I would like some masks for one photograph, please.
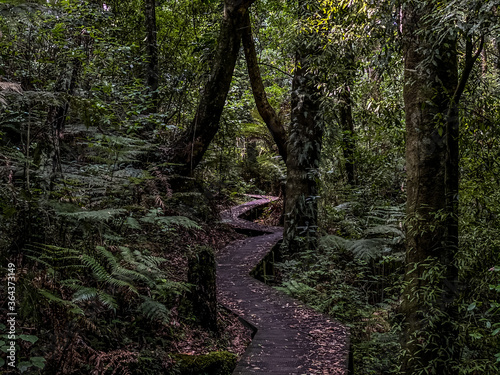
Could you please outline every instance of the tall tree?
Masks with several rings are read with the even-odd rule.
[[[472,47],[468,41],[465,63],[461,78],[458,73],[457,43],[456,34],[435,32],[436,19],[437,3],[430,1],[410,1],[405,4],[402,15],[403,43],[405,75],[404,98],[406,115],[407,211],[407,239],[405,285],[401,310],[404,316],[402,372],[406,374],[458,374],[459,347],[457,342],[458,332],[455,323],[458,316],[457,298],[459,289],[457,260],[458,240],[458,142],[459,120],[458,103],[473,65],[478,56],[472,56]]]
[[[288,145],[286,192],[284,227],[284,239],[283,244],[287,252],[291,254],[313,249],[317,247],[317,203],[318,191],[317,182],[324,128],[322,116],[320,109],[320,93],[318,87],[317,72],[310,68],[311,59],[320,53],[319,35],[303,26],[299,32],[296,56],[296,65],[292,85],[291,108],[292,106],[290,130]],[[304,23],[314,13],[313,4],[305,0],[299,0],[299,20]]]
[[[147,54],[148,58],[147,67],[147,83],[151,96],[152,103],[150,109],[153,113],[158,111],[158,88],[159,84],[158,63],[157,27],[156,26],[156,13],[155,9],[156,7],[155,0],[144,0],[144,4],[145,8],[144,12],[145,16],[145,21],[147,36]]]
[[[249,7],[255,0],[224,0],[224,8],[215,56],[210,76],[200,97],[196,113],[191,125],[181,136],[177,143],[178,147],[170,161],[179,165],[175,169],[178,174],[190,174],[199,163],[219,128],[219,123],[231,82],[241,43],[241,38],[243,31],[244,17]]]
[[[341,86],[338,110],[340,126],[343,133],[342,142],[343,140],[343,153],[345,161],[345,168],[348,184],[353,185],[355,182],[355,165],[354,161],[355,153],[354,123],[352,109],[353,104],[352,100],[351,91],[353,87],[354,54],[350,51],[346,53],[345,59],[347,67],[345,77],[345,83]]]

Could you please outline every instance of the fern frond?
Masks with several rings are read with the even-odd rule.
[[[191,290],[193,284],[189,284],[182,282],[178,282],[166,279],[162,279],[160,283],[156,284],[153,292],[164,298],[167,298],[172,295],[180,295]]]
[[[92,256],[86,255],[88,254],[83,254],[81,258],[83,263],[88,267],[89,267],[94,275],[97,279],[97,280],[103,282],[101,281],[107,282],[107,280],[111,277],[108,271]]]
[[[125,225],[132,229],[141,229],[141,227],[139,223],[135,218],[131,217],[127,217],[126,222],[125,220]]]
[[[285,292],[292,295],[297,296],[308,296],[316,293],[317,291],[313,288],[304,283],[298,282],[294,280],[290,280],[283,283],[282,287],[275,288],[277,289]]]
[[[62,298],[55,295],[49,291],[44,289],[39,289],[38,292],[40,294],[50,303],[53,302],[59,305],[64,307],[69,308],[69,311],[74,313],[83,315],[84,314],[83,310],[71,301],[69,301],[62,299]]]
[[[147,276],[140,272],[122,267],[118,267],[117,269],[113,271],[112,275],[119,279],[132,282],[133,281],[141,281],[148,285],[152,285],[152,280]]]
[[[38,244],[31,247],[25,250],[34,255],[26,255],[28,258],[55,270],[66,269],[78,269],[82,268],[81,262],[80,260],[81,256],[80,252],[74,249],[59,247],[50,245]]]
[[[91,256],[84,254],[86,255],[82,255],[82,262],[91,269],[98,282],[102,282],[116,287],[124,287],[137,294],[138,294],[137,288],[128,281],[119,279],[115,277],[105,269],[105,268],[98,260]],[[118,274],[119,276],[121,269],[120,271],[118,265],[117,268],[113,271],[115,274],[118,269]]]
[[[153,321],[160,321],[164,323],[164,324],[168,324],[169,320],[169,310],[164,304],[145,296],[142,296],[144,302],[139,305],[139,312],[143,314],[147,318]]]
[[[194,221],[184,216],[163,216],[165,217],[160,217],[157,219],[157,223],[161,225],[163,225],[167,227],[171,225],[174,225],[182,227],[188,229],[201,230],[202,228]]]
[[[324,236],[320,238],[320,247],[325,250],[347,250],[351,245],[353,240],[349,240],[335,235],[327,235],[329,236]]]
[[[163,227],[166,229],[173,225],[182,227],[188,229],[201,230],[202,228],[194,221],[184,216],[161,216],[160,211],[156,209],[153,209],[148,212],[148,214],[140,219],[140,221],[147,223],[155,224]]]
[[[165,258],[155,256],[143,255],[142,255],[141,259],[146,266],[151,267],[158,267],[163,263],[167,261],[167,259]]]
[[[118,262],[114,255],[108,250],[104,247],[100,246],[95,247],[98,251],[98,253],[104,257],[108,264],[111,268],[112,272],[116,270],[119,267]]]
[[[72,299],[72,301],[76,303],[77,302],[92,300],[98,296],[98,290],[95,288],[90,287],[78,286],[77,291],[73,294]]]
[[[390,237],[395,238],[393,237],[397,237],[404,238],[404,234],[402,230],[392,225],[377,225],[379,226],[375,226],[371,227],[364,231],[364,235],[367,236]]]
[[[118,308],[118,305],[114,297],[111,295],[102,291],[103,290],[98,290],[97,292],[98,296],[98,300],[105,306],[114,311]]]
[[[78,220],[91,221],[105,222],[115,217],[126,213],[126,209],[115,209],[111,208],[109,209],[105,209],[93,211],[85,211],[66,213],[60,212],[59,215],[61,216],[70,218]]]
[[[388,240],[381,238],[374,238],[372,239],[362,239],[354,241],[353,242],[349,249],[353,254],[356,257],[365,261],[372,260],[381,257],[385,253],[391,252],[391,248],[388,245]]]

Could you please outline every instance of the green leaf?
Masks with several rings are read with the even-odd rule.
[[[23,361],[18,364],[17,367],[20,371],[22,373],[26,371],[26,370],[32,366],[32,364],[31,362]]]
[[[18,336],[18,337],[25,341],[31,342],[32,343],[36,343],[34,342],[38,341],[38,337],[33,335],[26,335],[22,334]]]
[[[471,303],[468,307],[467,310],[467,311],[471,311],[475,309],[476,307],[476,302]]]
[[[469,336],[475,339],[479,339],[483,338],[483,335],[477,332],[472,332],[474,333],[470,333]]]
[[[127,217],[126,221],[126,225],[131,228],[134,229],[141,229],[141,227],[139,223],[135,218],[131,217]]]
[[[46,361],[44,357],[31,357],[30,360],[31,362],[34,366],[39,368],[42,369],[45,367],[45,363]]]

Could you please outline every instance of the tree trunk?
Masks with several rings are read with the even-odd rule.
[[[217,315],[216,271],[216,264],[213,250],[210,247],[204,246],[198,249],[190,258],[188,263],[188,283],[193,285],[189,295],[192,306],[192,313],[196,318],[198,322],[201,326],[209,329],[213,332],[218,332]]]
[[[192,174],[192,172],[202,159],[211,142],[219,129],[219,123],[231,82],[240,47],[245,15],[249,6],[256,0],[225,0],[224,10],[215,58],[209,79],[201,95],[195,117],[191,125],[181,136],[177,143],[179,145],[169,162],[180,164],[174,167],[174,171],[182,175]]]
[[[345,168],[348,184],[353,185],[355,184],[355,165],[354,160],[355,150],[354,127],[352,112],[351,84],[352,80],[348,78],[347,83],[343,86],[340,94],[339,115],[340,123],[343,134],[343,153],[345,161]]]
[[[255,102],[260,115],[266,124],[278,148],[279,153],[285,163],[287,159],[287,138],[285,130],[280,118],[272,106],[269,104],[260,73],[252,32],[249,11],[244,16],[243,34],[242,37],[244,50],[250,81]]]
[[[150,112],[158,112],[158,90],[159,84],[158,61],[157,31],[156,22],[156,14],[155,9],[156,7],[155,0],[145,0],[145,23],[147,34],[147,54],[148,58],[147,67],[147,84],[151,97],[151,105],[149,109]]]
[[[74,93],[79,75],[82,67],[82,61],[76,57],[67,67],[70,68],[70,73],[61,77],[56,86],[56,91],[61,94],[61,103],[58,105],[50,106],[47,113],[46,125],[50,130],[50,144],[46,145],[47,153],[52,160],[52,174],[54,177],[56,173],[61,173],[60,145],[64,135],[64,129],[70,104],[71,97]]]
[[[309,57],[318,54],[317,44],[314,36],[302,31],[299,35],[299,45],[296,57],[296,64],[292,86],[291,107],[292,105],[290,132],[288,144],[286,195],[284,222],[284,236],[283,245],[287,254],[293,254],[307,250],[314,250],[317,246],[317,202],[318,192],[317,183],[324,126],[320,106],[320,94],[317,88],[317,82],[314,72],[309,71]],[[305,1],[299,1],[299,17],[304,21],[312,11],[306,7]]]
[[[424,373],[447,374],[456,374],[459,352],[457,341],[458,332],[454,325],[458,314],[456,302],[458,291],[458,271],[456,260],[458,245],[458,133],[459,123],[457,101],[454,97],[458,85],[457,42],[449,38],[439,43],[434,40],[435,36],[424,18],[434,11],[434,7],[430,1],[423,7],[410,2],[406,5],[403,15],[403,26],[405,73],[404,100],[405,104],[407,137],[406,142],[407,182],[407,241],[405,285],[401,310],[404,315],[402,372],[406,374]]]

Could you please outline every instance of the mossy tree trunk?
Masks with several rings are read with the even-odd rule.
[[[460,349],[457,342],[458,332],[455,323],[458,316],[457,300],[459,289],[457,260],[458,242],[458,218],[459,151],[458,147],[459,127],[458,103],[473,65],[478,55],[472,57],[472,47],[468,48],[462,76],[458,75],[457,40],[449,36],[440,40],[432,28],[432,15],[435,10],[435,3],[428,1],[406,3],[403,13],[403,33],[405,69],[404,97],[406,116],[407,210],[407,240],[405,284],[401,309],[404,319],[402,344],[404,351],[402,362],[402,373],[457,374]]]
[[[354,135],[354,122],[352,112],[352,100],[351,96],[352,80],[349,75],[346,82],[342,87],[340,95],[339,114],[339,118],[342,131],[342,146],[346,175],[348,184],[353,185],[355,184],[355,165],[354,161],[356,145]]]
[[[149,108],[150,112],[158,112],[158,100],[159,74],[157,37],[156,14],[156,0],[144,0],[144,9],[146,32],[146,43],[148,60],[147,63],[147,84],[151,97],[151,104]]]
[[[317,246],[317,206],[318,188],[317,184],[324,127],[320,105],[320,93],[318,89],[317,73],[310,68],[310,58],[319,54],[319,43],[315,34],[303,30],[299,32],[296,56],[296,64],[292,86],[291,104],[292,108],[288,145],[286,192],[286,196],[284,220],[284,233],[283,246],[288,254],[295,254],[307,250],[314,250]],[[303,0],[299,4],[299,19],[305,21],[313,10],[312,5]]]
[[[200,97],[195,116],[189,128],[182,134],[177,143],[175,154],[170,158],[170,162],[180,165],[174,167],[176,173],[189,176],[202,159],[211,142],[219,129],[219,123],[231,82],[241,43],[245,13],[248,12],[248,7],[256,0],[224,0],[224,9],[215,57],[210,76]]]
[[[52,161],[52,177],[61,172],[61,143],[64,136],[64,130],[70,105],[70,101],[74,93],[82,67],[82,62],[79,58],[75,58],[70,63],[66,63],[63,72],[56,85],[56,91],[60,96],[60,103],[49,107],[47,112],[46,125],[50,130],[50,140],[46,147]],[[36,153],[35,163],[42,163],[41,153]]]
[[[210,247],[204,246],[198,249],[190,258],[188,263],[188,283],[193,285],[190,295],[190,300],[193,310],[192,312],[201,326],[205,327],[214,332],[218,333],[217,316],[216,274],[216,264],[213,250]]]

